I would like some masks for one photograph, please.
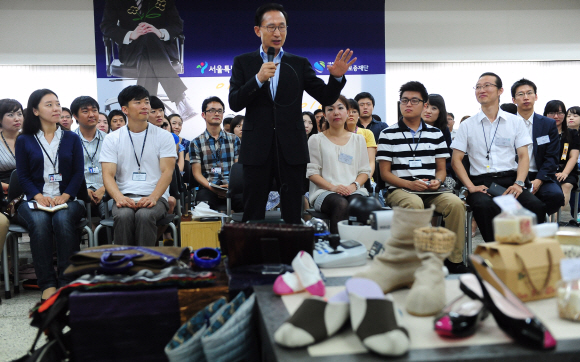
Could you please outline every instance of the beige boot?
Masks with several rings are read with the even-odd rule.
[[[385,293],[404,287],[410,286],[414,280],[414,272],[421,264],[415,249],[413,232],[415,228],[425,227],[429,226],[433,214],[434,206],[429,209],[410,209],[394,207],[391,231],[391,237],[384,244],[384,248],[381,253],[374,258],[369,269],[363,272],[355,274],[354,277],[371,279],[377,283]]]
[[[421,260],[421,266],[417,268],[414,274],[415,281],[406,299],[406,308],[408,313],[417,316],[429,316],[434,315],[442,309],[446,304],[445,281],[445,276],[443,270],[443,261],[450,254],[454,247],[456,237],[455,233],[445,228],[441,227],[434,228],[429,227],[415,230],[415,246],[418,256]]]

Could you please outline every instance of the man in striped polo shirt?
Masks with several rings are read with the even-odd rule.
[[[428,208],[435,204],[436,211],[442,214],[447,228],[456,233],[457,238],[455,248],[445,263],[451,273],[466,272],[465,267],[462,263],[462,259],[465,237],[465,207],[462,201],[455,195],[449,192],[443,193],[438,191],[446,175],[446,159],[450,157],[444,137],[440,130],[425,123],[421,118],[421,112],[427,106],[428,94],[424,85],[419,82],[411,81],[400,87],[400,109],[402,116],[398,123],[384,130],[380,134],[377,157],[379,161],[381,176],[388,186],[387,204],[406,208],[419,209]]]

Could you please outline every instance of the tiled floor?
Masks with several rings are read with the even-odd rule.
[[[37,333],[37,329],[30,326],[29,311],[40,299],[40,292],[24,290],[19,293],[8,300],[4,299],[4,285],[2,279],[0,286],[2,301],[0,305],[0,361],[9,361],[20,357],[26,353],[30,347]],[[31,261],[30,248],[27,236],[24,236],[19,245],[21,264],[27,260]],[[484,243],[478,230],[475,237],[473,238],[474,250],[476,244]],[[568,221],[570,215],[566,216],[562,216],[562,221]],[[42,337],[39,345],[44,344],[44,337]]]

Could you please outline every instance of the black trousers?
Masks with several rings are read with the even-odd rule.
[[[225,211],[227,208],[227,200],[224,198],[219,198],[217,194],[206,188],[202,186],[200,186],[195,199],[196,203],[201,202],[205,202],[209,205],[212,210],[221,211]],[[233,211],[238,212],[243,212],[243,200],[242,195],[236,195],[232,198],[232,202],[231,206]]]
[[[138,77],[137,84],[146,88],[151,95],[157,95],[159,82],[162,86],[171,102],[178,102],[187,88],[171,64],[171,60],[176,58],[177,55],[175,45],[161,40],[154,33],[149,33],[141,36],[127,45],[123,46],[122,58],[122,62],[128,66],[136,66],[138,70]]]
[[[493,222],[493,218],[501,212],[500,207],[493,201],[492,197],[485,193],[477,192],[468,195],[466,200],[473,210],[473,216],[477,223],[483,238],[485,242],[494,241]],[[538,223],[544,223],[546,213],[545,204],[532,194],[526,189],[519,196],[517,200],[523,207],[536,214]],[[509,188],[516,180],[516,176],[500,177],[495,178],[484,175],[470,177],[474,185],[484,185],[488,187],[494,182],[504,187]]]
[[[281,211],[282,217],[286,223],[297,224],[301,223],[303,199],[304,191],[303,192],[304,179],[306,176],[306,164],[291,165],[286,162],[282,154],[276,144],[273,144],[269,157],[263,165],[248,165],[244,164],[243,170],[244,178],[244,190],[243,194],[244,202],[244,212],[243,221],[254,220],[263,220],[265,217],[265,208],[271,188],[273,180],[276,180],[279,189],[281,200]]]

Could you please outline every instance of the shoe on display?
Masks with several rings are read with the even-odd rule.
[[[192,106],[188,97],[187,97],[184,92],[182,99],[177,102],[176,103],[177,108],[177,112],[181,117],[184,121],[185,121],[197,115],[197,114],[194,110],[193,106]]]
[[[480,300],[491,313],[500,328],[518,343],[536,349],[554,349],[558,343],[548,329],[502,281],[479,255],[470,255],[468,260],[470,269],[475,278],[469,274],[460,276],[460,289],[471,298]]]
[[[318,297],[312,297],[304,300],[300,306],[292,316],[280,326],[274,334],[274,340],[280,345],[291,348],[304,347],[323,340],[335,334],[345,323],[349,315],[349,299],[345,290],[326,301]]]
[[[278,295],[287,295],[296,293],[301,292],[305,290],[305,288],[300,281],[296,273],[286,272],[286,273],[277,277],[274,283],[273,288],[274,293]]]
[[[400,356],[406,353],[410,346],[409,332],[401,325],[402,312],[396,308],[391,295],[384,295],[379,285],[372,280],[361,278],[351,278],[346,283],[346,289],[348,293],[350,302],[350,317],[352,329],[357,335],[365,347],[378,354],[386,356]]]
[[[292,266],[301,283],[310,294],[323,297],[325,294],[325,286],[322,280],[319,268],[314,261],[311,255],[304,251],[300,251],[292,262]]]
[[[462,274],[469,273],[470,271],[468,267],[463,263],[454,263],[449,260],[450,259],[445,259],[444,261],[444,265],[448,270],[450,274]]]
[[[461,295],[445,306],[441,312],[435,317],[434,324],[434,328],[437,334],[444,337],[450,337],[461,338],[470,336],[474,334],[480,322],[484,320],[490,314],[484,306],[482,302],[478,300],[474,300],[465,295]]]

